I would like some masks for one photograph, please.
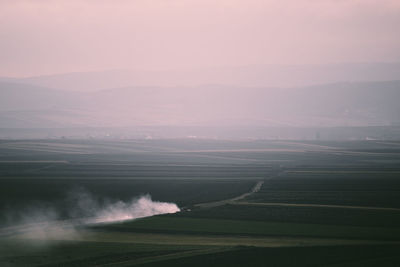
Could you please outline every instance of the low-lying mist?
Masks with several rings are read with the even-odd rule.
[[[161,202],[152,200],[150,195],[144,195],[134,198],[129,201],[114,200],[110,199],[97,197],[84,189],[80,188],[69,192],[64,202],[65,207],[61,208],[55,205],[33,205],[19,210],[13,209],[8,212],[7,217],[9,218],[7,225],[0,230],[0,236],[16,236],[23,239],[40,240],[71,240],[80,238],[78,228],[89,225],[105,223],[119,222],[162,214],[175,213],[180,211],[179,207],[173,203]]]

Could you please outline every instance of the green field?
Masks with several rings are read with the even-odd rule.
[[[399,266],[400,232],[400,142],[358,141],[337,142],[306,141],[151,140],[102,141],[97,140],[2,140],[0,147],[0,266],[271,266]],[[177,203],[182,212],[108,224],[67,226],[63,231],[71,230],[72,234],[53,235],[46,233],[39,235],[28,235],[18,227],[25,220],[34,218],[38,224],[42,218],[32,211],[56,211],[58,223],[78,219],[72,212],[76,204],[68,198],[70,192],[82,188],[102,203],[128,202],[142,195],[150,194],[155,201]],[[255,185],[262,182],[262,186],[253,192]]]

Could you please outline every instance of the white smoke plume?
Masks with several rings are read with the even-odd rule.
[[[180,210],[176,204],[172,203],[153,201],[150,195],[145,195],[127,202],[119,200],[115,201],[102,198],[97,198],[83,189],[79,189],[69,193],[67,198],[68,208],[68,219],[62,218],[60,211],[53,207],[38,207],[27,209],[13,217],[18,217],[17,222],[14,221],[10,227],[0,228],[0,236],[17,236],[20,238],[34,240],[71,240],[79,238],[79,232],[77,228],[82,226],[103,223],[121,222],[126,220],[130,220],[162,214],[179,212]]]
[[[163,202],[153,201],[149,195],[145,195],[136,200],[127,203],[120,201],[110,204],[101,209],[97,211],[95,217],[87,221],[90,223],[103,223],[136,219],[160,214],[173,213],[179,212],[180,210],[176,204]]]
[[[179,212],[180,210],[176,204],[172,203],[153,201],[150,195],[145,195],[138,198],[135,198],[128,202],[125,202],[120,200],[114,201],[107,199],[101,199],[97,198],[85,190],[81,188],[69,193],[68,202],[71,203],[74,208],[69,210],[70,218],[80,218],[84,224],[105,223],[136,219],[160,214],[173,213]]]

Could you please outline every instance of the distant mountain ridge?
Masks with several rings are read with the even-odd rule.
[[[233,67],[224,67],[204,69],[176,70],[164,71],[118,70],[91,72],[78,72],[13,79],[11,81],[26,83],[38,86],[70,91],[97,91],[111,88],[144,86],[167,87],[203,86],[209,84],[246,87],[301,87],[322,84],[341,82],[384,81],[397,80],[400,76],[400,63],[344,63],[340,64],[312,65],[256,65]]]
[[[0,128],[40,128],[63,127],[121,127],[144,126],[240,126],[313,127],[398,125],[400,121],[400,106],[397,101],[400,97],[400,81],[376,81],[374,82],[344,82],[313,86],[283,89],[267,87],[213,86],[179,87],[127,87],[103,90],[94,92],[76,92],[56,90],[29,84],[0,82]]]

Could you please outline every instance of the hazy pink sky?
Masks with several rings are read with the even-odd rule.
[[[177,69],[256,64],[296,64],[346,62],[400,61],[400,0],[209,0],[34,0],[30,1],[14,0],[0,0],[0,76],[18,76],[120,68],[141,69]]]

